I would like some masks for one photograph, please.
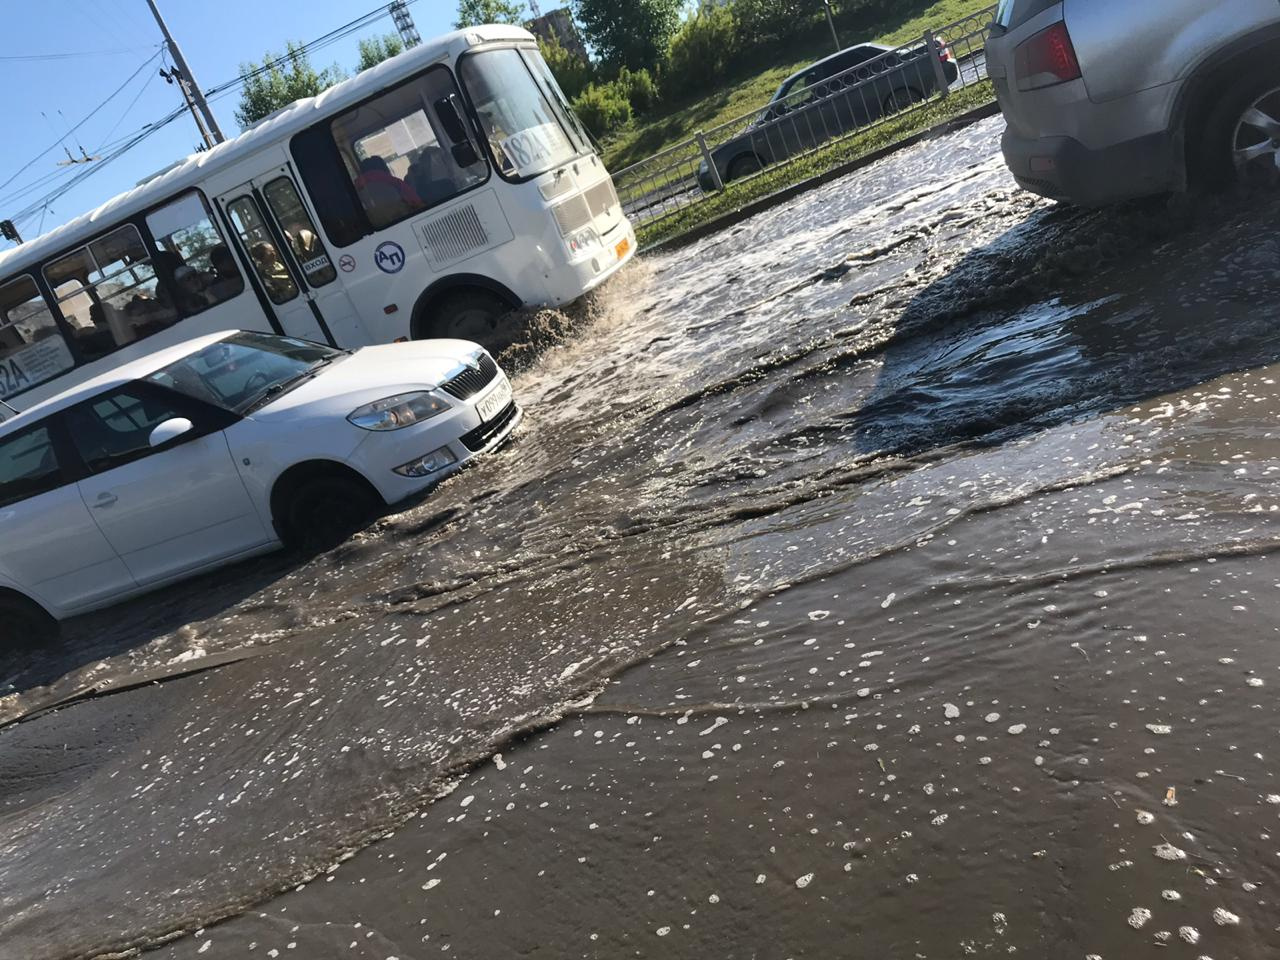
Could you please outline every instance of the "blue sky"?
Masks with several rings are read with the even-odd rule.
[[[161,36],[144,0],[44,0],[6,4],[5,44],[0,49],[0,125],[0,183],[15,179],[0,188],[0,219],[11,218],[63,180],[37,186],[37,182],[55,173],[66,177],[86,170],[86,165],[56,166],[67,158],[60,145],[19,174],[19,170],[87,114],[159,50]],[[287,40],[310,41],[385,5],[374,0],[311,0],[301,3],[272,0],[159,0],[162,12],[202,87],[207,89],[235,78],[243,61],[259,61],[267,50],[282,51]],[[186,114],[57,199],[42,217],[40,213],[18,225],[24,239],[31,239],[133,186],[138,180],[190,153],[201,140],[192,120]],[[77,139],[90,153],[166,115],[182,102],[177,89],[158,76],[159,59],[136,76],[110,103],[65,142],[78,157]],[[357,58],[358,39],[395,30],[389,16],[385,17],[313,54],[312,63],[319,68],[336,62],[350,73]],[[419,0],[408,7],[423,38],[450,30],[457,10],[454,0]],[[233,91],[211,105],[228,137],[239,131],[233,116],[239,95]],[[17,59],[53,56],[59,59]]]

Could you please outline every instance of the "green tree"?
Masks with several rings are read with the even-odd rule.
[[[525,15],[525,4],[519,0],[459,0],[457,19],[454,24],[458,29],[489,23],[518,25],[522,23]]]
[[[381,36],[377,36],[360,40],[358,45],[359,51],[359,60],[356,68],[356,72],[361,72],[404,51],[404,43],[398,34],[391,33]]]
[[[595,71],[590,63],[567,49],[553,36],[549,41],[540,39],[539,46],[543,57],[565,96],[570,102],[579,95],[595,78]]]
[[[733,11],[744,37],[760,41],[776,41],[788,38],[817,20],[822,10],[821,0],[734,0]]]
[[[723,82],[740,52],[740,33],[733,6],[707,6],[685,20],[671,41],[668,63],[661,79],[663,96],[670,102],[679,102],[703,95],[706,90]]]
[[[335,83],[345,78],[345,73],[336,64],[318,72],[312,65],[303,45],[289,42],[283,56],[268,52],[260,65],[251,62],[241,64],[241,74],[246,77],[239,105],[235,112],[236,121],[245,128],[297,100],[316,95]]]
[[[671,38],[679,26],[684,0],[574,0],[574,10],[586,38],[604,64],[612,71],[624,66],[634,69],[658,67],[664,62]]]

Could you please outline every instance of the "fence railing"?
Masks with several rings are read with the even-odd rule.
[[[984,46],[995,11],[994,6],[942,27],[926,30],[920,40],[861,59],[867,45],[841,52],[792,77],[782,95],[759,109],[696,135],[612,175],[625,212],[637,226],[652,224],[721,192],[727,184],[746,180],[804,157],[982,81],[986,76]]]

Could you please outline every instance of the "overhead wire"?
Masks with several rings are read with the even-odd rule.
[[[91,119],[132,82],[141,72],[158,59],[162,52],[162,48],[157,50],[146,60],[121,84],[79,121],[70,128],[65,135],[38,153],[7,179],[0,183],[0,191],[6,187],[37,162],[49,153],[56,149],[69,135],[73,134]]]
[[[105,143],[94,151],[103,155],[100,159],[76,172],[66,180],[10,218],[16,223],[48,209],[50,204],[136,146],[183,115],[187,110],[184,104],[161,119],[145,126],[111,144]],[[388,7],[380,6],[300,46],[300,50],[308,55],[331,45],[389,15]],[[250,80],[289,62],[291,55],[285,54],[227,81],[206,89],[206,100],[222,99]],[[105,100],[67,132],[73,133],[118,95],[144,68],[165,52],[162,46]],[[9,195],[0,198],[0,204],[11,203],[66,175],[66,171],[60,170],[40,178]],[[0,185],[0,191],[59,145],[55,143],[34,157]],[[151,84],[149,79],[104,139],[108,139]],[[418,0],[407,0],[408,5],[415,4]]]
[[[102,56],[114,56],[134,53],[147,48],[135,46],[126,48],[103,50],[55,53],[47,54],[0,55],[0,62],[30,62],[55,61]]]

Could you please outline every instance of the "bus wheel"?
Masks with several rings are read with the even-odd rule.
[[[430,337],[459,339],[476,342],[494,355],[514,343],[516,334],[511,319],[512,309],[501,297],[489,291],[477,288],[470,288],[449,293],[432,308],[432,319],[427,329]]]

